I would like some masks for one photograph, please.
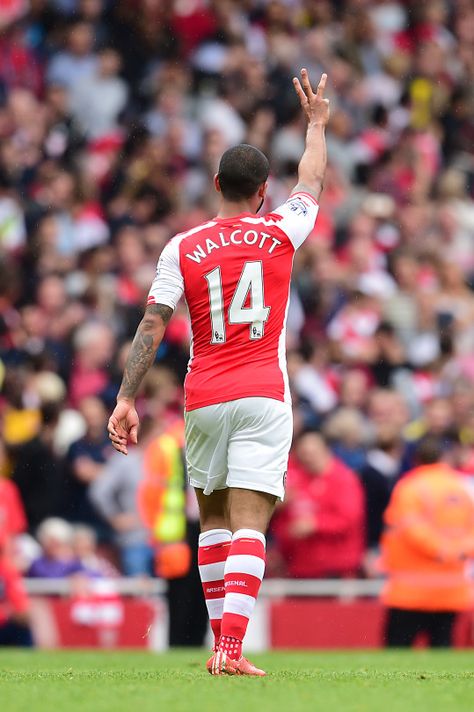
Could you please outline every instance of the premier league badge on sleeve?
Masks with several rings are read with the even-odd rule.
[[[295,197],[288,201],[288,205],[290,210],[298,215],[307,216],[308,208],[304,201],[299,197]]]

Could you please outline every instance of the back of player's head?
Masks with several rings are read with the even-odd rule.
[[[227,200],[238,201],[247,199],[255,195],[259,187],[267,180],[269,173],[269,162],[265,155],[256,147],[246,144],[240,144],[225,151],[221,158],[218,171],[219,184],[223,197]]]
[[[434,464],[440,461],[443,456],[443,446],[440,438],[430,434],[428,434],[421,439],[416,446],[415,453],[415,460],[418,465],[425,465]]]

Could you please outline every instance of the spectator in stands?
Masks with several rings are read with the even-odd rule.
[[[7,21],[2,28],[2,34],[0,40],[0,92],[3,93],[20,86],[30,89],[39,95],[43,84],[42,67],[38,57],[27,41],[26,30],[22,23],[12,22],[9,27]]]
[[[327,333],[334,352],[340,360],[349,365],[372,363],[377,353],[377,345],[375,339],[375,335],[380,323],[380,303],[369,293],[364,293],[358,289],[350,294],[346,304],[340,310],[329,323]]]
[[[398,430],[394,432],[389,424],[378,428],[375,442],[367,454],[367,464],[361,469],[360,476],[364,489],[366,502],[366,518],[367,545],[369,549],[376,550],[378,546],[383,528],[383,516],[389,501],[391,492],[401,474],[404,445]]]
[[[58,84],[66,87],[70,90],[83,79],[92,77],[97,64],[97,58],[93,52],[93,28],[88,22],[78,21],[68,30],[66,46],[64,50],[54,55],[47,70],[47,84]]]
[[[290,576],[304,578],[321,577],[349,577],[357,575],[361,565],[364,551],[364,526],[365,508],[363,491],[356,474],[334,457],[321,435],[315,432],[309,432],[300,436],[295,445],[294,454],[290,461],[288,472],[287,494],[285,502],[276,512],[272,526],[272,530]]]
[[[438,396],[429,399],[425,402],[425,406],[422,412],[422,417],[411,422],[407,429],[407,434],[410,439],[417,440],[428,434],[447,440],[453,434],[454,416],[451,398]]]
[[[20,203],[14,193],[10,182],[5,174],[0,173],[0,224],[2,228],[0,236],[0,253],[15,254],[19,254],[24,247],[26,239],[26,231],[23,211]]]
[[[408,473],[395,487],[385,517],[386,531],[382,538],[382,562],[387,575],[387,582],[381,598],[388,608],[385,635],[386,645],[393,647],[410,647],[421,634],[426,635],[431,647],[447,647],[452,645],[452,631],[457,611],[472,609],[474,594],[467,572],[468,559],[474,555],[474,501],[463,476],[443,461],[443,446],[438,436],[426,435],[416,448],[416,468]]]
[[[39,433],[33,438],[18,448],[15,457],[15,464],[12,477],[20,493],[25,510],[30,532],[34,532],[45,518],[57,515],[60,511],[63,486],[62,466],[59,459],[54,452],[53,447],[54,432],[58,419],[58,410],[56,404],[45,404],[41,410],[41,424]]]
[[[372,391],[368,399],[367,414],[368,423],[372,432],[372,443],[367,452],[367,460],[365,466],[359,471],[361,482],[364,488],[366,503],[366,544],[368,548],[366,559],[366,574],[380,574],[376,564],[379,543],[383,528],[383,515],[389,501],[392,490],[398,480],[412,464],[412,446],[407,443],[402,435],[408,419],[408,411],[403,398],[394,390],[379,388]]]
[[[397,284],[397,289],[385,302],[384,311],[385,317],[396,330],[403,344],[408,348],[411,340],[418,333],[416,328],[417,314],[416,296],[419,286],[418,281],[420,266],[415,252],[399,246],[389,257],[391,270]]]
[[[339,401],[341,405],[349,408],[358,409],[362,411],[366,409],[369,396],[371,392],[370,387],[370,377],[366,370],[361,368],[350,368],[343,371],[340,383],[340,388]]]
[[[138,509],[137,492],[144,473],[143,454],[149,439],[160,424],[155,422],[150,418],[141,421],[141,434],[138,446],[132,449],[126,459],[118,453],[112,455],[98,477],[92,483],[89,491],[91,501],[96,509],[112,528],[115,534],[115,540],[119,548],[122,571],[127,576],[150,575],[154,574],[154,553],[150,543],[150,536],[141,519]]]
[[[116,577],[120,574],[112,563],[98,552],[97,547],[97,537],[93,528],[85,525],[75,525],[73,533],[73,549],[75,555],[86,571],[95,576],[107,578]]]
[[[75,334],[75,354],[70,382],[70,394],[71,400],[76,407],[83,398],[93,395],[99,395],[107,389],[110,377],[105,366],[111,362],[114,348],[114,336],[109,326],[104,323],[94,322],[85,322]]]
[[[72,116],[69,105],[68,93],[65,87],[60,84],[53,83],[47,87],[45,95],[45,108],[47,120],[44,148],[47,156],[51,159],[64,159],[67,164],[84,145],[84,137],[82,132]]]
[[[399,338],[393,325],[389,322],[384,321],[380,324],[375,333],[375,353],[371,365],[371,370],[376,384],[383,388],[391,387],[398,375],[401,369],[406,368],[407,362],[404,348]]]
[[[64,520],[57,518],[44,519],[37,532],[37,538],[42,548],[42,555],[32,563],[27,575],[36,578],[64,578],[85,571],[84,567],[74,552],[73,545],[73,527]]]
[[[110,533],[107,525],[91,504],[88,493],[92,484],[101,473],[110,449],[110,444],[106,430],[107,413],[103,402],[95,396],[90,396],[81,400],[79,404],[79,410],[85,421],[86,431],[83,437],[71,444],[67,456],[67,462],[69,466],[69,476],[65,484],[65,503],[64,514],[69,521],[92,525],[106,538]]]
[[[118,130],[118,117],[125,107],[127,101],[128,91],[126,83],[118,76],[121,66],[121,58],[113,48],[105,48],[99,51],[97,65],[92,76],[85,76],[71,87],[71,112],[78,125],[88,138],[96,139]]]
[[[366,447],[368,436],[368,429],[364,417],[358,410],[345,407],[338,409],[326,419],[323,429],[325,437],[330,445],[334,455],[351,469],[357,472],[361,470],[364,466],[366,461]]]

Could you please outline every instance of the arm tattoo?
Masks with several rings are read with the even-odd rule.
[[[134,399],[143,378],[152,365],[165,328],[173,313],[173,309],[162,304],[147,305],[144,316],[138,327],[125,365],[123,377],[118,397]]]
[[[315,190],[315,188],[309,186],[302,182],[299,182],[291,192],[292,195],[298,192],[304,192],[308,193],[313,196],[318,201],[323,188],[323,184],[321,180],[320,186],[320,190]]]
[[[145,314],[145,318],[150,315],[159,315],[165,325],[167,325],[173,313],[173,309],[171,307],[161,304],[151,304],[146,307]]]

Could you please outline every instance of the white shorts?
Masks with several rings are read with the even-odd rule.
[[[292,409],[290,404],[263,397],[249,397],[195,409],[185,413],[186,458],[190,485],[203,490],[205,495],[217,490],[233,487],[265,492],[283,499],[285,479],[293,431]]]

